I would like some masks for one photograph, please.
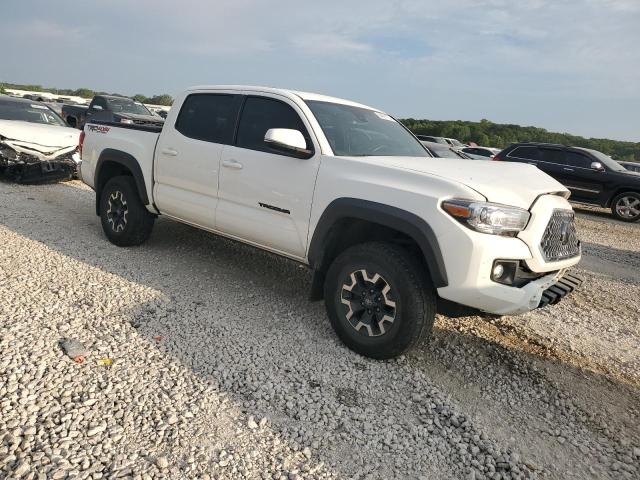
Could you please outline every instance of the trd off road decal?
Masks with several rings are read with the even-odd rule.
[[[110,127],[106,126],[94,125],[87,125],[88,130],[92,132],[100,133],[105,134],[110,130]]]

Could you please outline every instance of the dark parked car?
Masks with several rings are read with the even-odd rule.
[[[571,199],[577,202],[597,205],[606,208],[610,208],[616,218],[629,222],[640,220],[640,174],[627,170],[608,156],[596,150],[578,147],[569,147],[561,145],[533,143],[519,143],[511,145],[494,157],[494,160],[521,162],[532,164],[556,179],[571,191]]]
[[[626,169],[633,172],[640,172],[640,162],[636,162],[618,161],[618,163],[624,167]]]
[[[471,155],[492,158],[501,151],[500,149],[487,147],[466,147],[461,149],[464,152]]]
[[[88,108],[79,106],[69,106],[65,105],[62,110],[63,116],[69,125],[82,129],[87,121],[95,121],[110,122],[151,126],[163,126],[164,119],[158,115],[154,114],[141,103],[129,98],[107,95],[95,95]]]
[[[61,115],[70,127],[77,128],[83,128],[84,122],[88,108],[89,107],[81,105],[63,104],[61,111]]]

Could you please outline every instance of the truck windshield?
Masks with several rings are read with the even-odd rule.
[[[401,124],[385,113],[353,106],[329,102],[308,100],[306,102],[319,123],[336,156],[408,156],[431,157],[425,149]]]
[[[126,113],[144,115],[152,115],[151,113],[143,104],[130,99],[115,99],[111,98],[107,99],[108,109],[113,112],[118,113]]]

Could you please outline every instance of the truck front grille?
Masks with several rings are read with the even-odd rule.
[[[574,257],[580,254],[580,242],[576,233],[574,212],[569,210],[555,209],[547,226],[543,235],[540,245],[542,253],[546,261],[558,261]]]

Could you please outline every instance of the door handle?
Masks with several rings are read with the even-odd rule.
[[[243,166],[241,163],[234,159],[228,159],[221,162],[224,167],[235,169],[239,169],[238,170],[243,168]]]
[[[572,172],[575,170],[572,168],[568,168],[564,167],[563,170],[566,171]]]
[[[161,150],[161,153],[168,156],[177,156],[178,154],[179,153],[175,150],[171,148],[166,148]]]

